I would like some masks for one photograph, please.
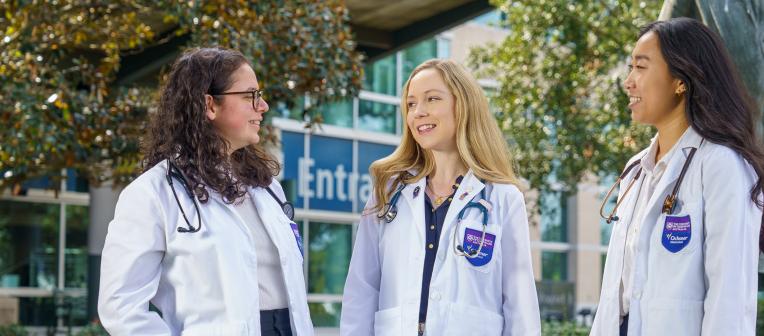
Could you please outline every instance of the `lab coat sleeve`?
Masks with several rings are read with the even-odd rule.
[[[100,321],[111,335],[170,335],[171,331],[158,314],[149,310],[149,301],[155,296],[159,283],[165,246],[165,235],[162,223],[164,216],[160,211],[156,197],[156,191],[137,180],[123,191],[117,203],[114,218],[109,225],[101,262],[101,272],[98,308]]]
[[[381,276],[381,265],[379,255],[379,239],[377,225],[382,225],[378,223],[375,213],[363,215],[359,224],[344,291],[340,327],[340,335],[351,336],[374,335],[374,317],[378,307]],[[370,199],[365,209],[368,209],[374,201]]]
[[[502,286],[504,326],[502,336],[517,336],[540,335],[540,315],[537,295],[532,267],[528,221],[524,199],[522,193],[515,187],[511,186],[504,203],[500,207],[503,211],[501,218],[507,219],[502,223],[504,227],[501,242],[503,255],[502,276]]]
[[[704,252],[706,292],[702,330],[702,335],[753,335],[755,329],[756,315],[758,248],[759,229],[761,221],[761,212],[750,199],[750,190],[753,185],[755,176],[749,165],[736,153],[729,148],[718,146],[703,163],[702,175],[705,229],[705,237]]]

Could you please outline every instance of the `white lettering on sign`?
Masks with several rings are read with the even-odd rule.
[[[315,169],[315,175],[312,171],[315,164],[314,159],[302,157],[298,159],[298,193],[300,197],[305,197],[330,200],[335,200],[335,196],[338,201],[351,201],[360,196],[359,202],[363,205],[368,200],[371,190],[371,178],[368,173],[360,175],[360,189],[359,186],[359,178],[358,174],[353,172],[348,173],[342,164],[337,165],[334,170],[322,168]],[[315,180],[315,190],[310,186]]]

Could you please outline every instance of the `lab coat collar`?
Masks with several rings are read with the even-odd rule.
[[[686,158],[689,154],[691,148],[697,148],[703,138],[690,126],[680,137],[677,142],[661,160],[667,162],[667,167],[678,151],[682,153],[682,157]],[[647,147],[642,156],[641,161],[642,169],[649,172],[653,171],[659,162],[655,162],[655,158],[658,147],[657,139],[658,134],[651,139],[651,144]]]
[[[443,232],[446,232],[448,226],[455,220],[458,214],[466,205],[470,201],[483,190],[485,184],[478,179],[470,168],[464,176],[455,193],[445,217]],[[402,196],[407,202],[412,212],[412,220],[418,241],[424,242],[425,238],[424,211],[424,202],[426,183],[426,177],[422,177],[417,181],[406,186],[402,192]],[[409,170],[409,174],[416,175],[417,172]]]
[[[663,175],[650,198],[647,204],[648,211],[656,210],[660,212],[665,197],[669,194],[680,174],[683,166],[692,148],[698,148],[703,138],[691,127],[689,127],[675,145],[675,149],[679,150],[672,155],[668,160],[666,170]],[[696,164],[696,162],[692,162],[689,168]],[[653,141],[657,141],[657,137]],[[644,217],[649,219],[649,216]]]
[[[459,212],[477,195],[485,188],[485,184],[476,177],[471,169],[465,174],[465,175],[455,193],[444,220],[444,226],[455,220]],[[489,198],[487,194],[485,198]]]
[[[418,241],[425,242],[424,221],[425,221],[424,212],[424,202],[426,183],[426,177],[422,177],[416,182],[408,184],[402,191],[402,198],[404,198],[412,212],[412,225],[414,226]],[[407,171],[415,177],[418,171],[411,170]]]
[[[286,215],[281,207],[265,188],[261,187],[257,187],[253,188],[249,188],[248,192],[253,201],[258,213],[264,221],[274,219],[284,223],[291,223],[291,220]]]

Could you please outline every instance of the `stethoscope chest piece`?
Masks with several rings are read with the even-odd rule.
[[[386,204],[383,210],[384,216],[384,220],[388,223],[392,222],[396,217],[397,215],[397,207],[393,204]]]
[[[666,197],[663,204],[662,211],[663,213],[668,215],[669,214],[673,213],[673,211],[675,207],[676,195],[674,194],[670,194],[666,196]]]

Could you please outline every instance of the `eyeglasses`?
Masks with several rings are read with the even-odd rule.
[[[217,94],[211,94],[214,96],[225,95],[246,94],[248,95],[248,99],[251,99],[253,109],[256,110],[260,100],[262,99],[263,94],[263,90],[251,90],[249,91],[241,91],[225,92]]]

